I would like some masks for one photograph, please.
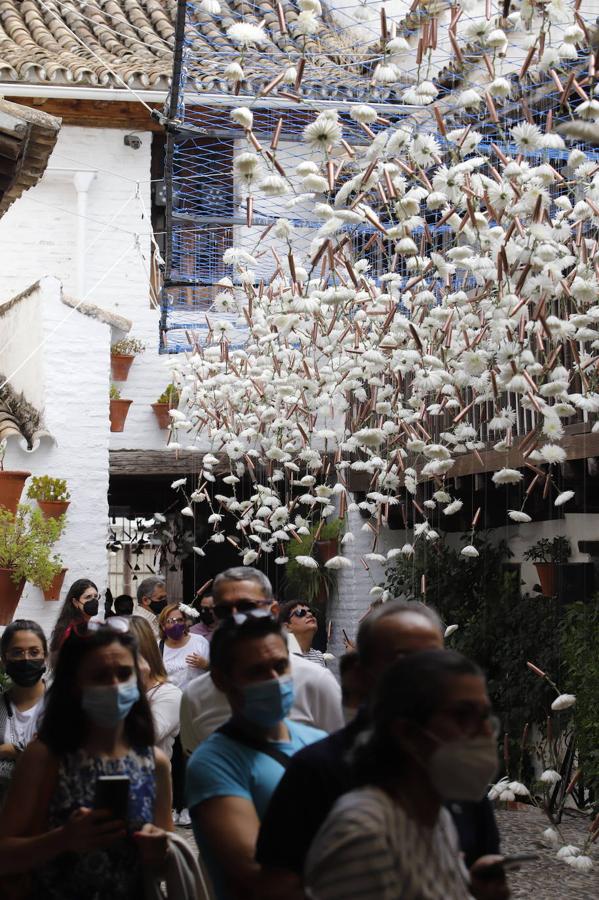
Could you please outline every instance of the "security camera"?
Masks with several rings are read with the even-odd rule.
[[[142,142],[140,137],[133,133],[124,135],[124,144],[136,150],[142,146]]]

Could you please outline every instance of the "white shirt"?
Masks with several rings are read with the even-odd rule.
[[[183,689],[188,682],[197,677],[200,670],[196,667],[190,666],[186,663],[186,656],[195,653],[208,660],[210,653],[209,643],[203,636],[195,634],[188,634],[189,639],[183,647],[169,647],[165,642],[162,653],[164,665],[170,681],[174,684]]]
[[[35,705],[24,711],[19,711],[9,700],[12,713],[12,717],[7,716],[5,730],[2,743],[28,745],[35,737],[38,730],[40,716],[43,710],[44,699],[43,695]]]
[[[348,793],[339,798],[315,837],[307,857],[304,880],[307,888],[306,893],[311,900],[345,900],[350,896],[366,900],[472,900],[468,887],[468,874],[461,860],[457,833],[448,810],[442,808],[434,828],[426,828],[408,817],[404,810],[379,788],[365,787]]]
[[[137,603],[134,608],[133,614],[142,617],[149,623],[156,638],[159,639],[160,633],[159,634],[158,620],[157,616],[149,610]]]
[[[152,714],[155,731],[155,745],[165,753],[168,759],[171,759],[174,740],[179,732],[180,724],[180,709],[182,692],[179,687],[169,682],[157,684],[146,693]]]
[[[295,721],[310,725],[330,733],[344,726],[341,704],[341,690],[333,675],[326,669],[295,655],[290,654],[290,665],[294,686],[294,703],[289,718]],[[207,738],[231,716],[231,709],[225,695],[216,688],[208,672],[190,681],[184,689],[181,705],[181,722],[180,739],[185,752],[191,754],[198,745]]]

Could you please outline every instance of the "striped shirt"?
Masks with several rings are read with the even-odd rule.
[[[305,872],[306,895],[314,900],[433,900],[472,900],[468,888],[468,874],[461,861],[457,835],[449,813],[443,807],[433,829],[428,829],[415,822],[385,793],[374,786],[348,792],[338,800],[315,838],[308,855]]]
[[[323,652],[310,648],[304,652],[302,650],[295,655],[301,655],[305,659],[311,662],[313,662],[326,668],[326,663]]]

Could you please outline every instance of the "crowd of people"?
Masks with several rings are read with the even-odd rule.
[[[161,897],[161,883],[170,897],[218,900],[345,900],[352,897],[376,900],[505,900],[510,894],[501,862],[498,832],[486,789],[498,770],[497,732],[483,674],[473,661],[443,647],[443,625],[427,605],[392,600],[373,610],[360,624],[354,647],[340,660],[338,681],[323,654],[311,647],[319,624],[310,606],[298,599],[279,606],[267,577],[255,568],[237,567],[218,574],[198,602],[199,622],[190,620],[187,607],[169,602],[164,581],[155,576],[140,583],[135,601],[123,595],[102,611],[97,585],[84,578],[71,585],[49,642],[37,622],[21,619],[6,627],[0,641],[1,663],[11,682],[0,703],[0,875],[7,897],[65,900]],[[192,825],[198,856],[173,828]]]

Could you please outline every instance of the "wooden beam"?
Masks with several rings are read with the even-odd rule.
[[[172,476],[192,474],[200,474],[203,454],[191,451],[147,450],[124,450],[110,450],[109,457],[109,470],[111,476]]]
[[[137,102],[42,98],[7,97],[16,103],[46,112],[62,119],[63,125],[126,129],[130,131],[152,131],[164,133],[163,127],[152,119],[144,106]],[[162,110],[161,104],[148,104],[153,108]]]

